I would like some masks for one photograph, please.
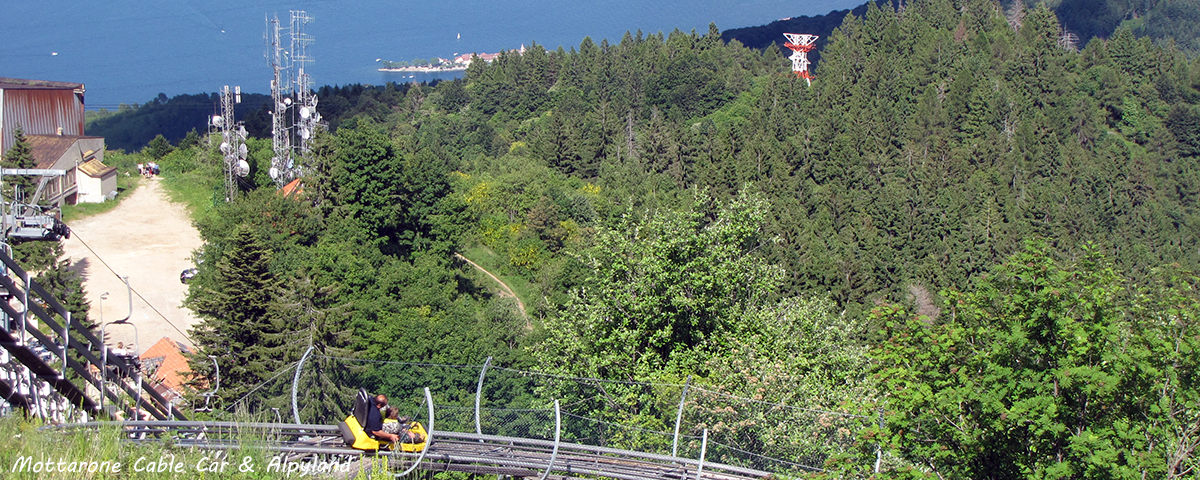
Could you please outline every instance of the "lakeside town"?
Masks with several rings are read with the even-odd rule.
[[[460,54],[450,59],[437,57],[426,60],[418,59],[411,61],[401,61],[395,62],[376,59],[377,62],[382,62],[382,67],[377,70],[383,72],[419,72],[424,73],[458,71],[466,70],[475,57],[490,64],[504,52],[496,53],[473,53]],[[525,51],[526,46],[522,45],[517,49],[511,51],[522,55]]]

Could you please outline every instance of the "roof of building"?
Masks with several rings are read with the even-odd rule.
[[[97,178],[102,178],[117,170],[117,168],[112,166],[107,166],[100,161],[92,158],[79,165],[79,170],[90,177]],[[88,155],[88,152],[85,152],[85,159]]]
[[[45,169],[50,168],[70,149],[75,146],[77,141],[83,139],[98,139],[104,137],[65,135],[24,135],[31,148],[33,157],[37,163],[37,168]]]
[[[296,179],[281,187],[278,193],[280,196],[287,197],[294,195],[299,195],[303,193],[303,187],[301,179]]]
[[[153,363],[159,364],[154,372],[154,380],[160,381],[162,385],[176,392],[181,392],[187,376],[191,371],[183,352],[191,352],[187,347],[168,337],[164,337],[148,349],[140,357],[144,366]]]
[[[70,82],[63,82],[0,77],[0,89],[83,89],[85,84]]]

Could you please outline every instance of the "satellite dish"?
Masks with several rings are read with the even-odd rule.
[[[245,140],[247,137],[247,130],[243,127],[245,126],[239,126],[239,128],[238,133],[241,138],[241,139]]]
[[[302,139],[307,140],[310,138],[310,131],[306,128],[302,128],[299,130],[299,134]]]
[[[294,160],[290,159],[289,159],[287,163],[287,167],[288,169],[292,169],[294,166]]]
[[[315,108],[318,102],[318,97],[314,96],[312,97],[311,98],[311,106]]]
[[[300,113],[301,118],[306,119],[308,119],[311,115],[309,108],[310,107],[301,107],[299,111]]]
[[[220,150],[225,154],[229,154],[232,148],[230,144],[226,142],[222,142],[219,146]]]
[[[316,122],[320,122],[322,118],[320,114],[318,113],[314,115],[314,117],[313,121]]]
[[[221,127],[222,123],[222,117],[218,115],[214,115],[211,120],[213,126],[216,127]]]
[[[239,155],[241,158],[245,158],[248,154],[248,150],[245,144],[241,144],[243,145],[239,145],[238,150]]]
[[[250,168],[249,163],[245,160],[239,160],[237,164],[236,170],[236,174],[240,177],[244,177],[248,175]]]
[[[290,106],[292,103],[292,102],[291,98],[284,98],[283,103]]]
[[[275,167],[274,166],[270,168],[268,172],[270,176],[273,180],[278,178],[279,174],[279,170]],[[274,159],[272,160],[278,160],[276,159],[278,158]]]

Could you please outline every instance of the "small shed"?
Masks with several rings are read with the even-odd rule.
[[[78,187],[78,203],[101,203],[115,198],[117,194],[117,168],[105,165],[98,157],[92,156],[79,165],[77,177]]]

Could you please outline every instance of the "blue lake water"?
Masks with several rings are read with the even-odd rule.
[[[418,1],[246,0],[19,0],[0,6],[0,76],[85,83],[87,108],[114,108],[120,103],[144,103],[161,92],[169,96],[219,91],[223,85],[240,85],[245,92],[269,93],[271,74],[266,58],[266,15],[277,16],[286,27],[290,10],[303,10],[315,19],[304,27],[314,41],[307,50],[315,61],[307,68],[314,85],[377,84],[452,77],[456,74],[408,74],[377,72],[377,60],[406,61],[474,52],[492,53],[535,42],[549,49],[577,47],[584,37],[618,43],[625,31],[668,32],[675,30],[706,32],[710,22],[723,29],[765,24],[783,17],[821,14],[858,5],[863,0],[745,0],[741,1],[699,0],[600,0],[592,2],[451,0]]]

